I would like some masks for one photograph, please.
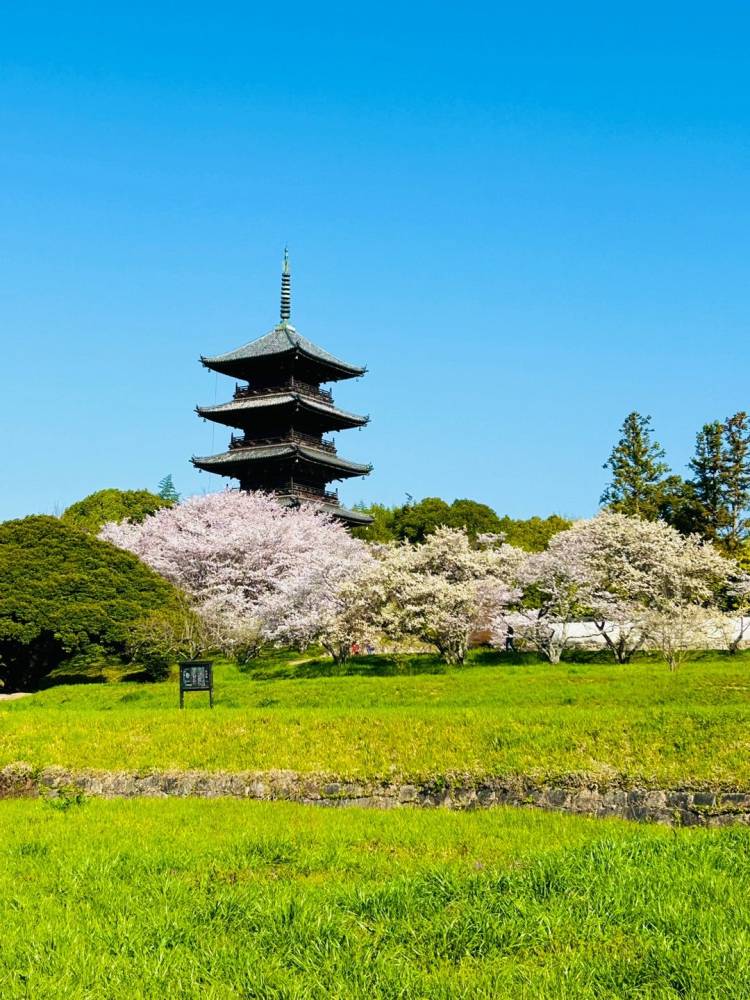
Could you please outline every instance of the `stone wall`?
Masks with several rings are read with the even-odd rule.
[[[537,808],[598,817],[613,817],[678,825],[722,826],[734,823],[750,824],[750,791],[688,787],[669,789],[630,787],[614,782],[605,784],[574,775],[553,784],[522,778],[484,778],[460,776],[413,783],[373,781],[369,782],[344,781],[318,776],[306,776],[286,771],[256,773],[166,772],[73,772],[58,768],[36,769],[21,762],[0,769],[0,797],[49,797],[76,790],[96,797],[232,797],[268,801],[280,800],[327,806],[357,806],[382,809],[405,806],[469,810],[500,805]]]

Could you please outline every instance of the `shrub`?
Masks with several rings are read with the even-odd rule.
[[[49,516],[35,516],[0,524],[0,682],[9,690],[37,687],[41,679],[66,661],[96,645],[111,655],[126,652],[131,634],[137,623],[154,611],[174,607],[178,599],[173,587],[133,556]]]
[[[131,490],[127,491],[112,488],[100,490],[67,507],[60,519],[69,525],[96,535],[105,523],[128,520],[139,523],[160,508],[172,506],[174,500],[143,490]]]

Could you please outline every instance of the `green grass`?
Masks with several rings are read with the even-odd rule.
[[[750,830],[672,830],[515,810],[460,813],[401,810],[385,813],[218,800],[90,801],[64,810],[40,801],[0,802],[0,997],[63,1000],[279,998],[383,998],[571,1000],[701,998],[736,1000],[750,995]]]
[[[623,667],[608,663],[566,663],[555,667],[533,662],[503,663],[491,655],[477,653],[467,667],[445,670],[431,657],[412,657],[399,662],[377,657],[364,658],[336,676],[330,664],[316,661],[293,665],[289,656],[260,660],[245,674],[227,663],[216,667],[216,709],[209,711],[206,694],[187,695],[187,708],[180,713],[176,680],[161,684],[85,684],[54,687],[17,702],[0,703],[0,764],[17,761],[74,768],[252,770],[285,769],[347,777],[427,777],[446,774],[559,776],[584,772],[603,780],[624,776],[626,780],[672,786],[686,782],[750,786],[750,657],[703,657],[672,674],[660,663],[645,660]]]

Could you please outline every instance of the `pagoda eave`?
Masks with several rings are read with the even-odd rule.
[[[201,358],[201,363],[210,370],[244,381],[253,381],[261,374],[286,362],[290,365],[302,361],[306,363],[309,377],[319,383],[335,382],[353,378],[359,378],[367,373],[367,368],[345,368],[322,362],[315,358],[300,351],[287,351],[274,356],[266,355],[258,359],[249,359],[225,360],[210,358]]]
[[[260,371],[278,367],[285,362],[301,361],[312,369],[318,382],[335,381],[363,376],[367,368],[350,364],[336,357],[305,338],[289,323],[283,322],[267,334],[233,351],[218,356],[201,356],[201,363],[209,369],[232,376],[250,380]]]
[[[311,501],[301,501],[290,496],[279,496],[279,503],[286,507],[298,507],[306,504],[315,507],[319,507],[324,512],[352,526],[364,527],[373,523],[373,518],[362,511],[354,510],[334,504],[318,503]]]
[[[343,411],[322,401],[306,396],[299,392],[262,393],[248,398],[240,398],[221,404],[210,406],[196,406],[196,413],[203,418],[232,427],[242,427],[247,416],[263,416],[269,412],[279,413],[286,409],[296,412],[301,410],[313,415],[324,430],[346,429],[364,426],[369,422],[369,417]]]
[[[372,466],[351,462],[328,452],[294,444],[284,445],[238,448],[213,456],[195,457],[191,459],[194,466],[205,471],[241,478],[243,469],[251,470],[256,463],[269,463],[294,466],[298,468],[308,467],[325,471],[327,479],[336,480],[368,475],[372,470]]]

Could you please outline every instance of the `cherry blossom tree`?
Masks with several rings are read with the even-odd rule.
[[[260,613],[268,641],[304,650],[314,643],[320,643],[338,664],[349,658],[354,642],[362,646],[375,640],[379,632],[383,596],[378,563],[361,544],[347,553],[337,552],[317,551],[297,573],[289,575],[261,601]]]
[[[380,547],[376,554],[380,564],[379,584],[381,605],[380,618],[386,634],[394,638],[409,635],[435,647],[447,663],[460,664],[464,662],[471,633],[486,625],[492,612],[517,600],[519,593],[509,582],[524,556],[517,550],[496,540],[476,548],[471,546],[466,531],[439,526],[423,543],[416,545],[405,543]]]
[[[596,624],[621,663],[645,642],[661,650],[671,669],[675,669],[679,658],[677,651],[693,649],[706,644],[715,633],[719,615],[719,604],[738,569],[734,563],[696,535],[684,536],[663,522],[649,523],[612,512],[603,514],[574,528],[575,533],[569,544],[587,568],[592,588],[592,608],[600,614]],[[616,627],[616,638],[611,637],[611,623]]]
[[[352,538],[342,525],[308,504],[296,509],[283,509],[273,497],[260,493],[229,491],[190,498],[175,507],[161,509],[140,524],[125,523],[104,525],[100,537],[130,551],[183,590],[208,628],[212,644],[227,651],[257,647],[261,640],[311,642],[322,638],[319,623],[331,621],[333,595],[358,573],[362,562],[368,558],[364,544]]]
[[[730,580],[726,592],[726,608],[720,624],[720,630],[723,646],[730,654],[735,654],[750,635],[750,575],[741,570],[737,575]]]
[[[701,645],[697,638],[704,627],[703,644],[716,629],[719,600],[737,571],[736,566],[696,536],[685,537],[663,522],[650,522],[613,512],[603,512],[594,518],[577,522],[571,529],[552,538],[548,551],[530,559],[519,578],[527,593],[531,586],[541,597],[541,605],[530,635],[542,652],[549,633],[553,657],[565,647],[566,622],[574,618],[590,618],[618,662],[624,663],[646,643],[661,650],[673,670],[679,659],[677,651]],[[543,631],[544,624],[555,628]]]
[[[645,609],[642,613],[642,623],[649,645],[660,653],[671,671],[675,671],[693,651],[706,647],[713,637],[721,634],[722,616],[715,607],[707,607],[677,599],[670,599],[658,606]]]
[[[557,664],[569,643],[571,622],[578,618],[589,597],[588,578],[583,568],[564,553],[549,549],[543,552],[527,555],[517,567],[513,580],[525,598],[507,610],[501,607],[496,608],[491,621],[491,629],[494,644],[502,645],[509,626],[512,626],[514,636],[532,647],[550,663]]]

